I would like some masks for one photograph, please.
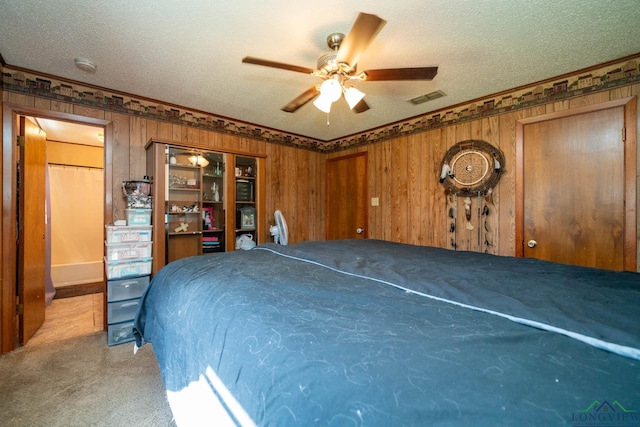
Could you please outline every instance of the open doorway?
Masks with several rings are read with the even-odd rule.
[[[30,339],[29,344],[39,344],[103,330],[104,320],[103,240],[104,230],[104,127],[37,117],[28,117],[46,136],[46,198],[45,202],[46,236],[45,276],[46,298],[45,321]]]

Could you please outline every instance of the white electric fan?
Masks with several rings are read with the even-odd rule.
[[[288,231],[287,224],[283,215],[280,210],[276,210],[274,214],[274,218],[276,225],[271,226],[269,230],[274,239],[274,242],[283,245],[288,245]]]

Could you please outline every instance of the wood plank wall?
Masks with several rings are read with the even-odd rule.
[[[113,113],[72,104],[5,91],[2,98],[5,103],[48,111],[68,113],[110,121],[113,129],[112,165],[113,173],[111,184],[114,219],[123,218],[125,201],[120,190],[122,180],[139,179],[146,174],[144,145],[151,138],[167,139],[187,143],[191,142],[222,150],[231,149],[266,155],[266,226],[273,223],[273,212],[280,208],[288,221],[291,243],[307,240],[322,240],[324,236],[324,177],[326,160],[366,150],[368,154],[369,197],[378,197],[381,205],[369,208],[368,237],[392,241],[451,248],[450,218],[443,186],[438,182],[440,161],[448,149],[456,143],[468,139],[481,139],[501,148],[505,154],[506,162],[501,179],[493,194],[494,210],[486,218],[492,231],[492,246],[486,246],[483,234],[479,240],[483,251],[503,255],[515,255],[515,123],[519,119],[640,94],[640,85],[635,84],[544,105],[448,126],[434,130],[329,154],[323,154],[295,148],[139,117]],[[468,231],[464,228],[463,203],[459,197],[456,242],[459,249],[477,250],[478,245],[477,230]],[[474,216],[477,201],[473,200]]]
[[[369,207],[369,238],[373,238],[413,244],[452,248],[450,227],[452,220],[449,216],[447,200],[443,186],[439,183],[440,163],[447,150],[458,142],[470,139],[481,139],[501,148],[508,160],[500,183],[493,196],[496,206],[506,206],[494,212],[494,222],[500,226],[495,232],[496,247],[488,248],[490,252],[499,253],[499,248],[509,248],[510,239],[499,236],[514,236],[514,222],[515,190],[513,169],[508,166],[515,164],[515,121],[513,117],[504,118],[504,115],[472,121],[414,135],[402,137],[365,147],[352,149],[339,153],[333,153],[328,157],[335,157],[364,150],[368,150],[369,197],[379,197],[379,207]],[[477,229],[470,231],[462,227],[463,201],[458,197],[458,213],[456,241],[458,249],[475,250],[478,244]],[[477,201],[473,200],[475,210]]]
[[[215,150],[229,150],[266,155],[266,225],[273,224],[273,212],[279,208],[286,216],[292,237],[292,242],[324,238],[322,185],[324,181],[324,154],[226,134],[222,134],[167,122],[122,114],[5,91],[2,101],[15,107],[41,110],[45,116],[54,113],[63,113],[109,121],[112,125],[112,139],[111,166],[113,171],[111,180],[113,219],[123,219],[126,202],[120,189],[122,181],[140,179],[146,174],[146,155],[144,147],[148,140],[152,138],[202,145]]]
[[[491,230],[493,246],[486,246],[483,235],[480,242],[482,251],[509,256],[515,255],[515,160],[516,122],[521,119],[627,97],[640,95],[640,84],[635,84],[544,105],[462,123],[410,136],[401,137],[371,145],[330,154],[328,158],[338,157],[362,151],[368,151],[369,197],[378,197],[381,205],[369,208],[368,237],[406,243],[451,248],[450,220],[444,188],[439,182],[440,162],[448,149],[455,143],[470,139],[482,139],[498,147],[504,152],[506,160],[500,181],[493,193],[494,211],[486,219]],[[478,250],[478,230],[467,231],[464,226],[463,200],[457,199],[457,249]],[[636,178],[638,189],[640,185],[640,173]],[[474,217],[477,202],[473,199]],[[640,152],[637,157],[640,164]],[[640,224],[640,215],[636,224]],[[635,211],[640,212],[640,205]]]
[[[232,149],[266,155],[266,225],[273,224],[273,211],[281,209],[288,222],[291,242],[323,239],[325,226],[324,209],[325,195],[324,180],[326,159],[368,150],[368,171],[369,197],[379,197],[381,206],[369,208],[368,237],[387,240],[451,248],[450,221],[445,194],[438,181],[440,161],[449,147],[463,140],[473,138],[483,139],[501,148],[507,158],[503,175],[493,195],[494,211],[487,220],[491,227],[493,245],[488,247],[481,241],[484,250],[501,255],[515,255],[515,143],[516,123],[519,119],[632,96],[640,97],[640,83],[535,107],[476,120],[327,155],[213,132],[151,119],[119,114],[68,103],[0,90],[0,113],[3,119],[0,135],[3,141],[11,133],[12,123],[2,115],[4,104],[41,111],[46,116],[55,113],[71,114],[81,118],[94,118],[108,122],[107,137],[112,136],[112,150],[105,154],[106,170],[112,169],[111,181],[105,183],[112,209],[107,221],[124,217],[125,201],[120,189],[122,181],[138,179],[147,174],[144,145],[151,137],[186,142],[195,142],[217,149]],[[15,308],[15,287],[10,285],[15,279],[10,268],[0,267],[0,329],[1,353],[11,350],[12,325]],[[475,249],[478,243],[477,233],[463,231],[457,235],[458,249]],[[8,236],[2,235],[2,256],[6,263],[15,264],[15,258]],[[15,217],[11,207],[3,205],[3,221],[8,223]],[[3,194],[11,191],[12,183],[5,181],[10,174],[3,170]],[[640,224],[640,206],[636,206],[637,224]],[[461,203],[458,199],[458,218],[462,215]],[[640,175],[636,175],[636,187],[640,189]],[[3,147],[3,155],[10,151],[11,147]]]

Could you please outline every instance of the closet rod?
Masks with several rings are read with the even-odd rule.
[[[52,162],[48,162],[48,165],[60,166],[65,167],[71,167],[87,169],[92,169],[104,171],[104,168],[88,166],[78,165],[60,163]]]

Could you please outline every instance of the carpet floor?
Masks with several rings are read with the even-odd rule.
[[[102,331],[49,343],[25,346],[0,357],[0,426],[175,426],[157,364],[151,345],[144,345],[134,356],[132,343],[111,347],[107,346],[106,332]]]

